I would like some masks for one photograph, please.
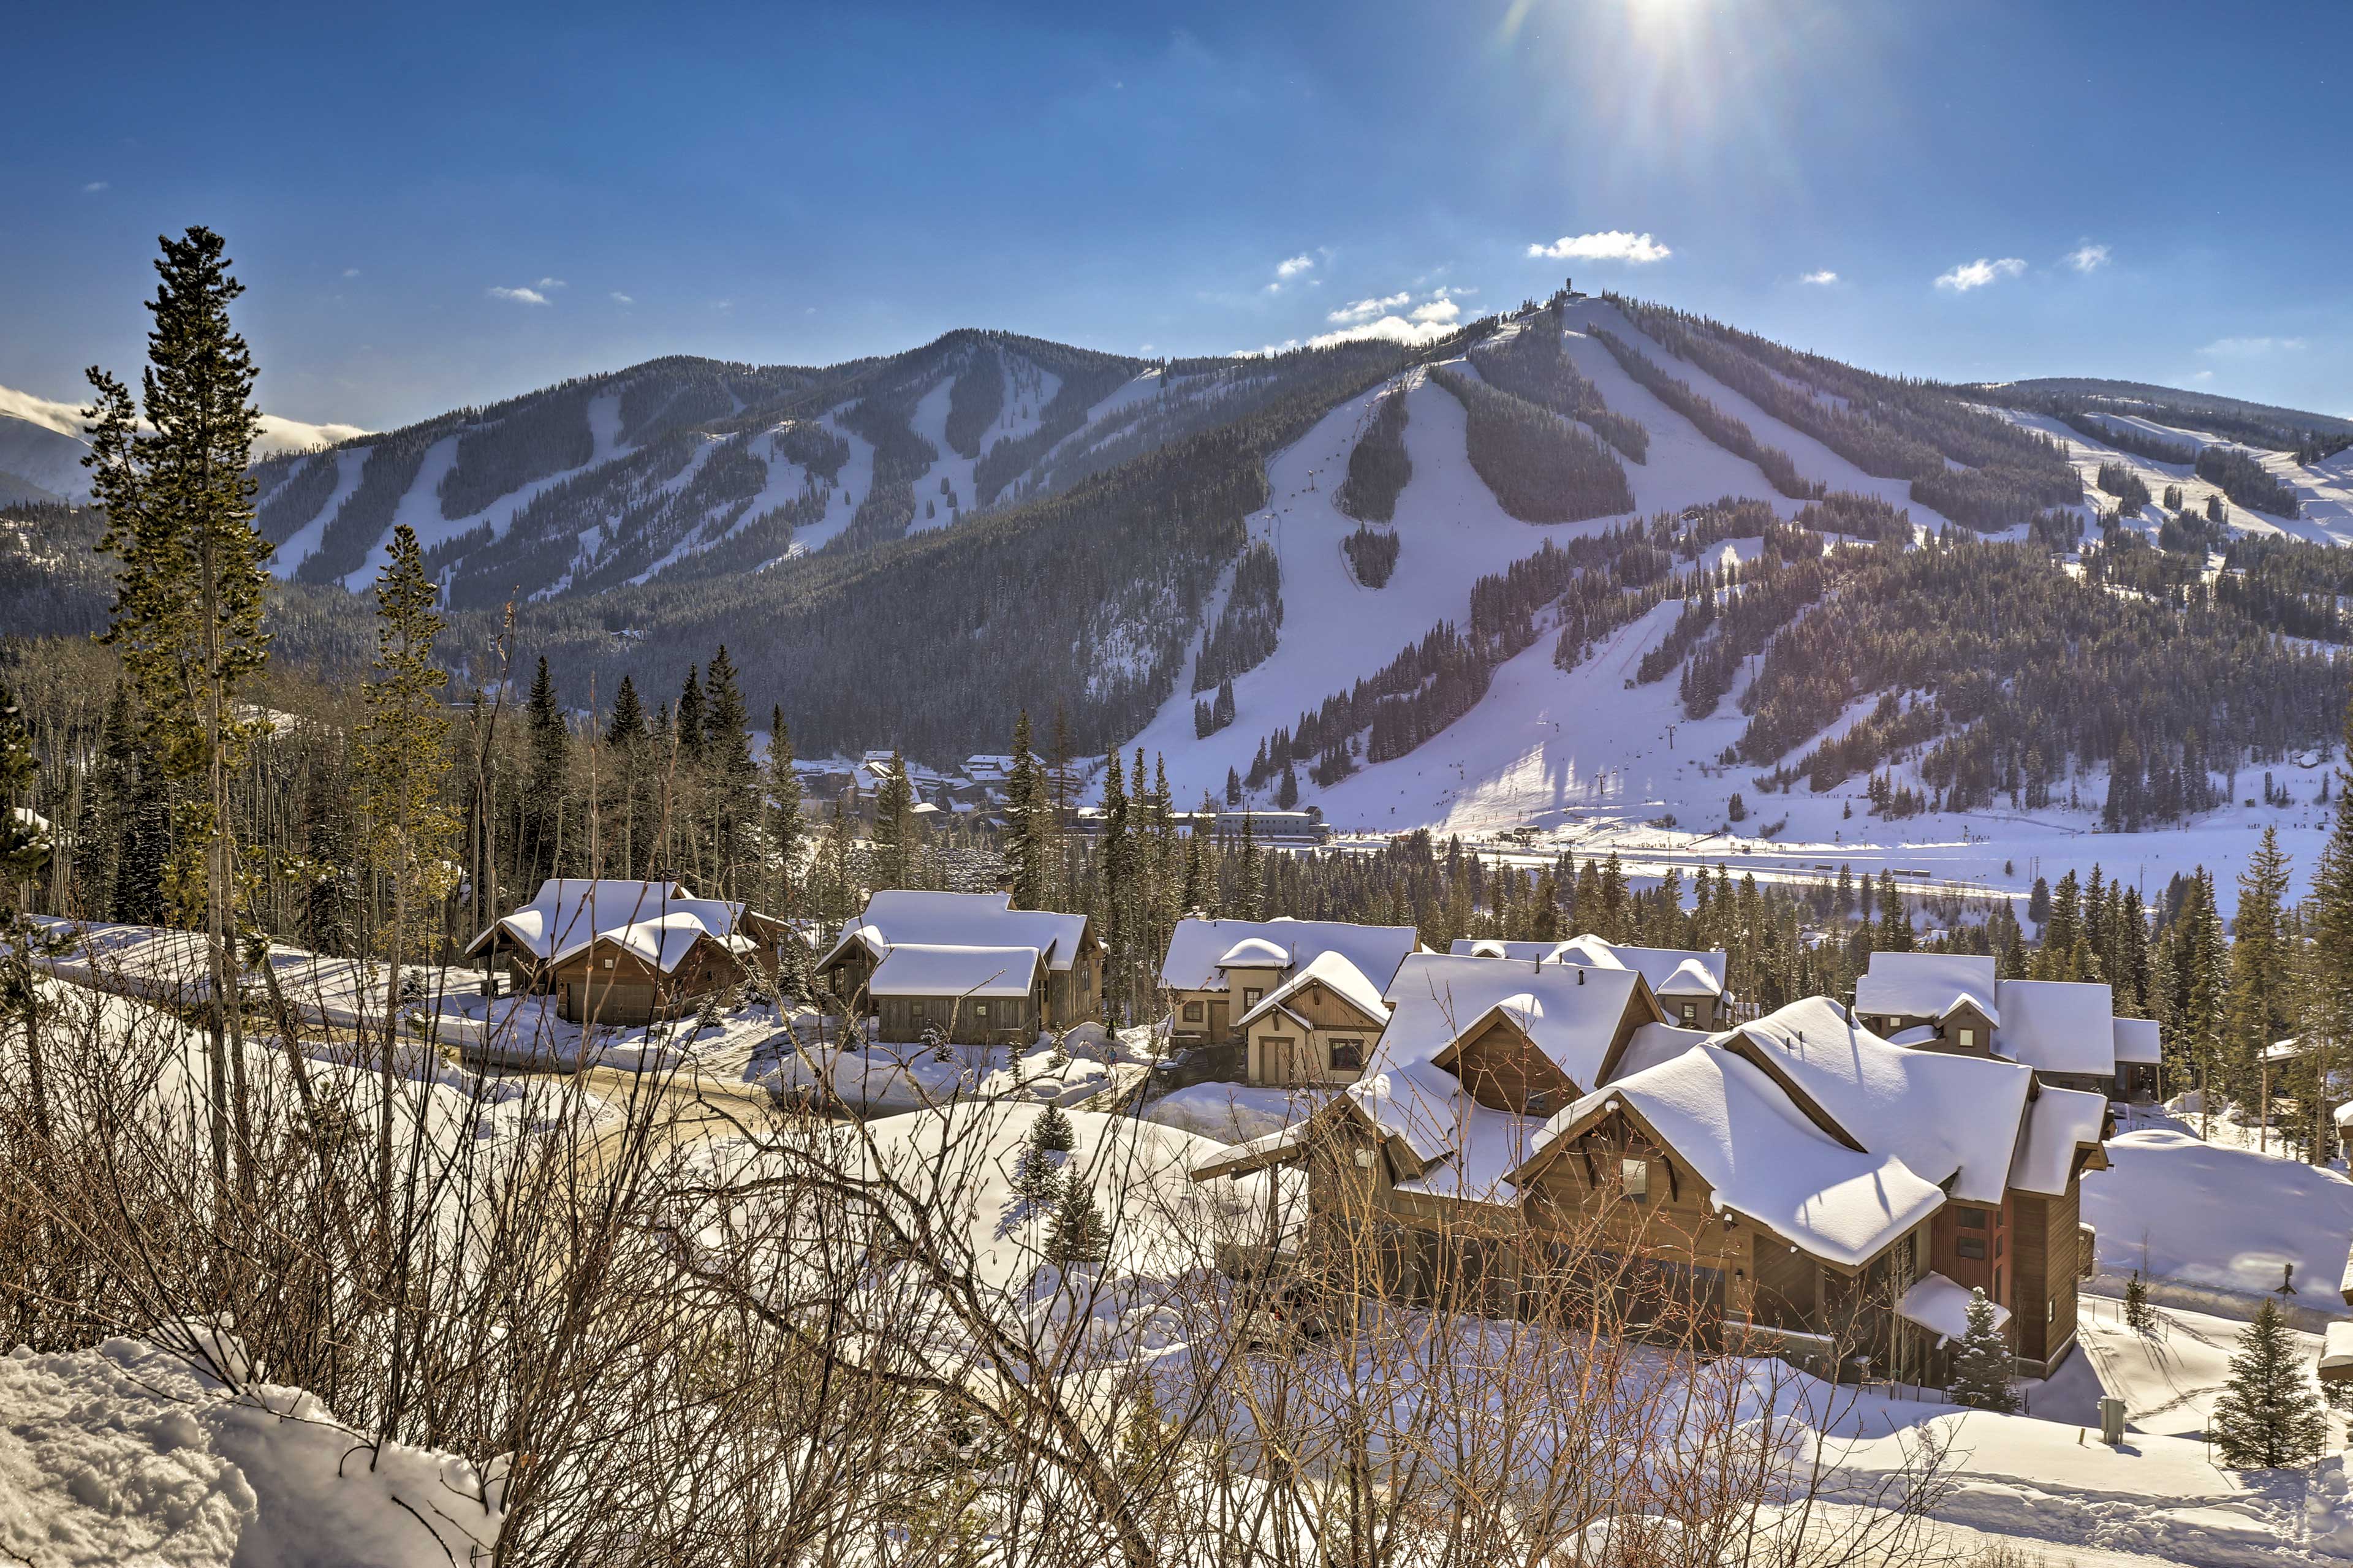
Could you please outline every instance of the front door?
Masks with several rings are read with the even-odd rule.
[[[1229,1044],[1230,1033],[1229,1020],[1230,1005],[1228,1001],[1213,1000],[1208,1003],[1208,1033],[1209,1041],[1214,1044]]]
[[[1262,1041],[1262,1062],[1264,1081],[1272,1084],[1289,1084],[1294,1081],[1297,1064],[1296,1041],[1286,1037],[1270,1037]]]

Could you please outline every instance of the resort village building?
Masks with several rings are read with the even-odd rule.
[[[1671,1020],[1684,1027],[1712,1030],[1730,1026],[1735,998],[1725,990],[1726,954],[1720,951],[1672,950],[1617,944],[1589,934],[1561,942],[1505,941],[1494,939],[1458,939],[1449,950],[1455,954],[1635,970],[1642,974]]]
[[[1716,1342],[1779,1353],[1828,1376],[1875,1373],[1940,1382],[1973,1287],[1988,1291],[2021,1368],[2040,1373],[2065,1356],[2075,1337],[2077,1280],[2092,1247],[2077,1218],[2080,1175],[2105,1167],[2105,1098],[2042,1082],[2034,1068],[1996,1056],[1894,1044],[1831,1000],[1811,997],[1722,1032],[1676,1027],[1639,969],[1447,954],[1407,957],[1383,994],[1391,1016],[1361,1079],[1302,1122],[1195,1166],[1196,1181],[1295,1163],[1307,1170],[1309,1246],[1380,1258],[1384,1290],[1500,1313],[1520,1310],[1574,1236],[1630,1304],[1631,1324],[1667,1310]]]
[[[1413,926],[1381,927],[1280,917],[1263,921],[1187,919],[1177,922],[1159,977],[1169,996],[1172,1045],[1230,1049],[1227,1071],[1255,1083],[1347,1083],[1358,1077],[1372,1044],[1388,1019],[1379,1001],[1385,985],[1419,942]]]
[[[1856,983],[1854,1008],[1861,1021],[1894,1044],[1929,1050],[1999,1058],[2033,1068],[2045,1085],[2097,1091],[2123,1100],[2155,1098],[2159,1032],[2154,1021],[2115,1017],[2112,989],[2105,984],[1998,979],[1995,959],[1989,955],[1876,952]]]
[[[961,1044],[1023,1043],[1043,1029],[1064,1029],[1099,1015],[1103,955],[1084,915],[1012,909],[1009,894],[882,889],[872,894],[863,913],[849,921],[815,967],[814,978],[854,1009],[872,1013],[882,1039],[913,1042],[934,1037]]]
[[[734,902],[692,897],[677,882],[666,880],[551,879],[543,881],[532,900],[475,937],[465,951],[470,957],[504,961],[521,988],[556,995],[560,1016],[570,1022],[632,1026],[678,1015],[705,995],[745,980],[754,967],[773,977],[784,942],[799,941],[786,923]]]

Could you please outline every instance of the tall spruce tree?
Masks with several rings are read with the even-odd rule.
[[[2299,1465],[2318,1457],[2327,1438],[2327,1426],[2320,1399],[2310,1384],[2304,1352],[2274,1299],[2265,1297],[2240,1338],[2224,1392],[2215,1400],[2211,1425],[2211,1436],[2224,1464],[2235,1468],[2271,1468]]]
[[[608,771],[599,785],[605,795],[600,813],[607,825],[603,835],[607,860],[625,879],[639,876],[652,816],[649,729],[641,702],[631,678],[625,672],[616,692],[614,706],[602,740]]]
[[[231,783],[265,721],[244,700],[268,658],[262,611],[270,544],[257,531],[248,463],[261,417],[250,399],[258,370],[228,312],[243,288],[230,274],[222,237],[198,226],[176,241],[164,237],[140,396],[97,366],[88,372],[94,401],[86,413],[92,497],[108,519],[99,548],[120,558],[116,601],[104,640],[116,649],[141,699],[150,752],[165,777],[179,784],[173,858],[165,879],[175,917],[204,927],[210,981],[206,1007],[208,1124],[216,1178],[228,1175],[232,1121],[238,1149],[250,1148],[250,1119],[237,958],[239,873],[231,817]]]
[[[874,837],[877,851],[872,884],[875,889],[903,889],[911,886],[914,865],[916,822],[913,813],[914,796],[903,753],[893,749],[889,773],[878,790],[875,810]]]
[[[748,719],[736,671],[723,643],[717,648],[706,670],[703,756],[705,785],[701,801],[714,883],[720,897],[741,900],[753,889],[747,885],[758,826],[760,781],[751,745]]]
[[[2346,767],[2338,772],[2333,826],[2316,866],[2310,908],[2311,963],[2306,1027],[2318,1046],[2306,1064],[2316,1084],[2327,1082],[2330,1073],[2353,1061],[2353,703],[2348,703],[2343,729]],[[2327,1097],[2312,1094],[2305,1144],[2308,1159],[2322,1161],[2327,1145]]]
[[[1007,824],[1005,845],[1013,908],[1029,910],[1041,908],[1048,892],[1047,834],[1043,816],[1050,810],[1032,751],[1032,731],[1028,710],[1024,707],[1018,713],[1007,780]]]
[[[2275,828],[2268,826],[2239,880],[2239,900],[2232,925],[2222,1051],[2232,1098],[2245,1102],[2260,1092],[2260,1053],[2289,1032],[2286,943],[2284,924],[2284,900],[2289,886],[2288,858],[2278,846]]]
[[[561,860],[566,831],[566,797],[570,778],[570,733],[548,661],[542,655],[527,700],[525,721],[528,758],[523,803],[527,875],[533,879],[562,875]]]
[[[368,866],[391,895],[391,919],[381,938],[386,965],[379,1060],[386,1083],[394,1079],[405,1017],[403,977],[406,963],[428,951],[439,927],[436,906],[454,889],[457,823],[444,804],[448,725],[438,696],[448,676],[433,659],[433,646],[443,623],[435,610],[438,590],[424,568],[422,552],[413,529],[397,525],[375,586],[378,619],[373,672],[361,691],[367,716],[357,740],[359,773],[367,820],[364,841]],[[378,1188],[390,1234],[394,1096],[377,1096]]]

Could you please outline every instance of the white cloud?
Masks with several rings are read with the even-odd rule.
[[[1436,299],[1451,297],[1461,297],[1474,295],[1479,292],[1478,288],[1462,286],[1440,286],[1431,291],[1431,298]]]
[[[1152,354],[1155,351],[1155,345],[1150,342],[1145,342],[1139,345],[1138,353],[1142,354]]]
[[[110,182],[102,181],[86,183],[82,187],[83,194],[96,194],[103,192],[110,188]]]
[[[1422,323],[1448,324],[1454,322],[1461,314],[1461,307],[1452,299],[1437,299],[1417,307],[1411,313],[1411,321]]]
[[[1799,280],[1803,284],[1825,287],[1838,283],[1839,274],[1833,270],[1825,268],[1804,273]]]
[[[354,279],[361,275],[361,269],[354,267],[343,268],[342,276],[346,279]]]
[[[721,311],[731,310],[734,302],[732,299],[722,299],[712,301],[712,309]]]
[[[1347,323],[1369,320],[1388,310],[1409,304],[1412,296],[1407,291],[1400,291],[1391,295],[1358,300],[1328,313],[1327,320],[1334,323]]]
[[[1311,270],[1315,264],[1313,257],[1306,254],[1300,254],[1285,259],[1279,263],[1276,268],[1277,279],[1288,279]]]
[[[543,289],[556,289],[565,288],[567,285],[565,279],[552,277],[543,277],[536,281],[534,287]]]
[[[1324,348],[1348,342],[1376,340],[1388,341],[1410,346],[1419,346],[1445,337],[1454,330],[1445,320],[1409,321],[1393,314],[1309,338],[1308,347]]]
[[[2189,378],[2191,382],[2201,383],[2209,382],[2213,378],[2214,373],[2211,369],[2201,369],[2192,374]]]
[[[2018,277],[2026,270],[2026,264],[2021,258],[2009,258],[1991,259],[1981,258],[1974,261],[1959,265],[1935,279],[1936,287],[1957,292],[1966,292],[2007,279]]]
[[[1650,264],[1664,259],[1673,254],[1670,247],[1658,241],[1648,232],[1638,234],[1620,229],[1562,237],[1549,245],[1531,244],[1526,250],[1527,257],[1557,259],[1618,260],[1637,264]]]
[[[532,306],[545,306],[551,303],[546,295],[531,287],[509,288],[492,286],[487,291],[491,298]]]
[[[612,301],[624,306],[633,305],[635,301],[633,297],[624,292],[613,291],[609,296]]]
[[[2088,274],[2107,264],[2111,258],[2110,247],[2105,244],[2100,244],[2085,239],[2063,258],[2067,264],[2079,273]]]
[[[2245,336],[2219,338],[2198,351],[2204,355],[2231,358],[2258,357],[2278,352],[2298,352],[2308,346],[2308,340],[2301,337]]]

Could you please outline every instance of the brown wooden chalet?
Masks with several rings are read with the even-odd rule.
[[[1007,893],[959,893],[896,889],[878,891],[817,963],[815,977],[851,1007],[873,1015],[882,1039],[911,1042],[934,1037],[960,1043],[1023,1042],[1043,1030],[1062,1030],[1101,1016],[1103,952],[1085,915],[1012,909]]]
[[[532,900],[474,938],[466,954],[506,965],[521,989],[556,995],[560,1016],[569,1021],[629,1026],[676,1015],[759,971],[774,976],[785,943],[800,940],[785,922],[730,901],[695,898],[670,880],[554,879],[544,881]]]
[[[1313,1225],[1376,1227],[1385,1288],[1412,1299],[1468,1300],[1498,1313],[1517,1310],[1569,1237],[1650,1282],[1643,1301],[1675,1304],[1728,1345],[1775,1352],[1827,1375],[1878,1374],[1940,1382],[1974,1286],[1994,1300],[2022,1370],[2047,1371],[2073,1345],[2077,1279],[2089,1258],[2076,1213],[2081,1173],[2105,1167],[2105,1103],[2099,1096],[2046,1086],[2018,1063],[1893,1046],[1819,997],[1715,1036],[1669,1026],[1641,974],[1452,955],[1416,955],[1388,987],[1391,1021],[1363,1079],[1303,1123],[1196,1166],[1197,1181],[1293,1162],[1306,1166]]]

